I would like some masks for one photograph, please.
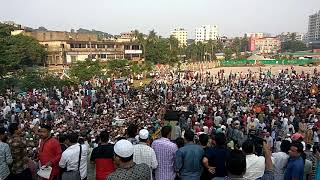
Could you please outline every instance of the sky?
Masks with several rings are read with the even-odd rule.
[[[59,30],[68,31],[80,28],[99,30],[113,34],[118,34],[132,30],[137,29],[145,33],[153,29],[161,36],[167,37],[174,28],[182,27],[188,30],[188,37],[193,39],[195,28],[207,24],[218,25],[219,29],[219,34],[231,37],[240,36],[247,32],[265,32],[275,35],[282,32],[307,32],[308,16],[320,10],[320,0],[0,0],[0,21],[10,20],[29,27],[35,28],[43,26],[51,30]]]

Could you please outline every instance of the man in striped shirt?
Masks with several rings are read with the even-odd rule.
[[[160,180],[173,180],[176,176],[174,167],[175,160],[175,156],[176,152],[178,149],[177,145],[171,142],[169,138],[170,136],[171,138],[171,130],[172,130],[170,126],[165,126],[161,129],[161,133],[162,137],[161,138],[156,140],[152,143],[152,147],[155,151],[158,163],[158,166],[155,172],[155,179]]]

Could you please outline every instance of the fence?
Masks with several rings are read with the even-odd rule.
[[[220,66],[242,66],[258,64],[269,65],[305,65],[314,63],[319,61],[312,59],[294,59],[290,60],[256,60],[230,60],[220,61]]]

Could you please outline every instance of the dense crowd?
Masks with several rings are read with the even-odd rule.
[[[18,93],[11,87],[0,98],[0,180],[21,179],[25,180],[38,179],[62,180],[75,179],[91,179],[88,175],[88,163],[95,163],[95,176],[97,180],[107,179],[114,180],[152,179],[161,180],[197,180],[242,179],[287,180],[320,179],[320,153],[319,144],[320,122],[320,94],[317,89],[320,84],[320,74],[315,67],[313,72],[298,73],[292,67],[278,72],[266,71],[225,73],[222,69],[217,75],[206,72],[169,72],[164,75],[156,75],[151,83],[139,88],[132,87],[129,80],[122,83],[116,83],[112,80],[93,79],[76,86],[66,86],[62,88],[36,89]]]

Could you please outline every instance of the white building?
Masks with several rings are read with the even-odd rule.
[[[198,28],[196,28],[195,37],[195,41],[198,42],[200,41],[201,42],[207,41],[211,39],[212,40],[217,40],[219,35],[218,34],[218,26],[216,25],[204,25]]]
[[[187,39],[188,35],[187,31],[183,28],[178,28],[174,29],[172,32],[171,30],[171,35],[176,38],[179,42],[179,46],[186,46],[187,44]]]
[[[320,40],[320,11],[317,13],[309,16],[308,35],[308,41],[313,41]]]

